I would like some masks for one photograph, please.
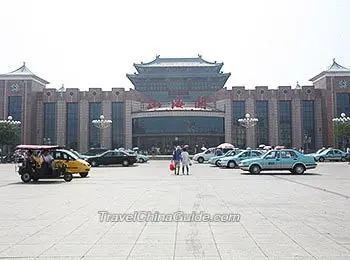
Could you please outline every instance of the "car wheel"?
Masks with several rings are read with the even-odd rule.
[[[216,166],[219,167],[219,161],[218,159],[215,163]]]
[[[344,158],[343,156],[341,159],[342,162],[345,162],[346,160],[345,156]]]
[[[83,179],[84,178],[88,176],[88,173],[80,173],[80,175]]]
[[[197,161],[199,162],[197,163],[203,163],[204,162],[204,158],[203,157],[199,157]]]
[[[305,167],[304,166],[299,164],[299,165],[294,166],[293,171],[295,174],[303,174],[305,170]]]
[[[122,166],[127,167],[129,166],[129,161],[127,160],[123,160],[122,162]]]
[[[70,182],[73,178],[73,175],[70,173],[65,173],[63,177],[63,178],[66,182]]]
[[[233,161],[229,161],[227,165],[229,169],[230,168],[235,168],[236,167],[236,163]]]
[[[251,166],[249,171],[251,172],[249,173],[255,174],[259,174],[261,170],[260,166],[258,165],[253,165]]]
[[[92,161],[91,164],[92,167],[97,167],[98,165],[99,164],[95,161]]]
[[[31,178],[31,175],[29,173],[25,173],[21,175],[21,180],[26,183],[30,182]]]
[[[140,163],[144,163],[146,161],[142,158],[140,158],[139,161]]]
[[[325,158],[324,157],[320,157],[319,160],[319,162],[324,162],[325,160]]]

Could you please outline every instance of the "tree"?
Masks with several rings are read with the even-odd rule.
[[[17,125],[6,123],[0,123],[0,146],[3,145],[15,145],[19,143],[20,143],[20,129]]]
[[[346,123],[338,123],[340,124],[335,124],[334,129],[334,136],[340,140],[340,145],[341,145],[343,149],[344,147],[348,142],[349,136],[350,138],[350,124]]]

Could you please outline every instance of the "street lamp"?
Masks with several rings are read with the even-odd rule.
[[[102,137],[102,132],[101,130],[104,129],[105,129],[111,126],[112,122],[112,120],[108,119],[104,119],[106,118],[102,115],[101,115],[98,120],[92,120],[92,122],[93,126],[99,129],[100,129],[100,139],[101,139],[100,144],[102,140],[101,135]]]
[[[13,120],[13,117],[12,116],[8,116],[7,120],[0,120],[0,123],[3,123],[13,125],[21,125],[21,121]]]
[[[258,123],[258,118],[250,117],[252,116],[248,113],[246,113],[244,118],[237,119],[239,120],[237,121],[241,124],[240,125],[246,128],[250,128],[254,126]]]
[[[336,123],[350,123],[350,117],[346,116],[346,114],[345,113],[341,113],[340,117],[333,118],[332,121]]]

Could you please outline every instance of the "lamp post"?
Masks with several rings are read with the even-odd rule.
[[[237,121],[241,124],[240,125],[246,128],[250,128],[254,126],[258,123],[258,118],[250,117],[252,116],[248,113],[246,113],[244,118],[237,119],[239,120]]]
[[[101,115],[98,120],[92,120],[92,122],[93,126],[99,129],[100,129],[100,140],[101,138],[100,143],[101,143],[100,146],[103,147],[101,146],[102,142],[102,129],[105,129],[111,126],[112,122],[112,120],[108,119],[104,119],[106,118],[102,115]]]
[[[341,113],[340,116],[341,117],[336,117],[332,119],[333,122],[338,125],[349,125],[350,123],[350,117],[348,117],[345,113]],[[343,146],[343,143],[344,133],[341,134],[341,140]]]

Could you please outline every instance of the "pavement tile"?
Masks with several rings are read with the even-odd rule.
[[[74,244],[69,244],[59,243],[48,249],[39,256],[44,256],[49,257],[56,256],[61,256],[59,257],[67,256],[72,257],[79,256],[83,256],[85,252],[87,252],[92,246],[93,245],[83,244],[78,245]]]
[[[202,257],[219,257],[218,252],[216,247],[214,243],[208,243],[196,241],[188,241],[190,242],[182,243],[177,243],[176,246],[175,252],[175,256],[180,257],[197,257],[195,258]]]
[[[143,256],[146,257],[157,256],[161,257],[162,256],[166,257],[169,256],[173,256],[174,252],[174,243],[165,244],[164,242],[160,247],[159,244],[151,244],[147,243],[141,244],[142,243],[137,243],[133,249],[130,255],[130,257],[139,257]]]
[[[112,256],[119,257],[127,257],[133,246],[133,244],[118,244],[120,243],[112,244],[101,244],[97,243],[99,244],[94,245],[85,255],[89,257],[114,257]]]
[[[17,244],[5,250],[0,253],[0,258],[3,257],[1,258],[9,257],[7,258],[16,257],[26,257],[28,258],[33,257],[37,257],[38,256],[48,248],[51,246],[49,245],[41,244],[29,245]]]

